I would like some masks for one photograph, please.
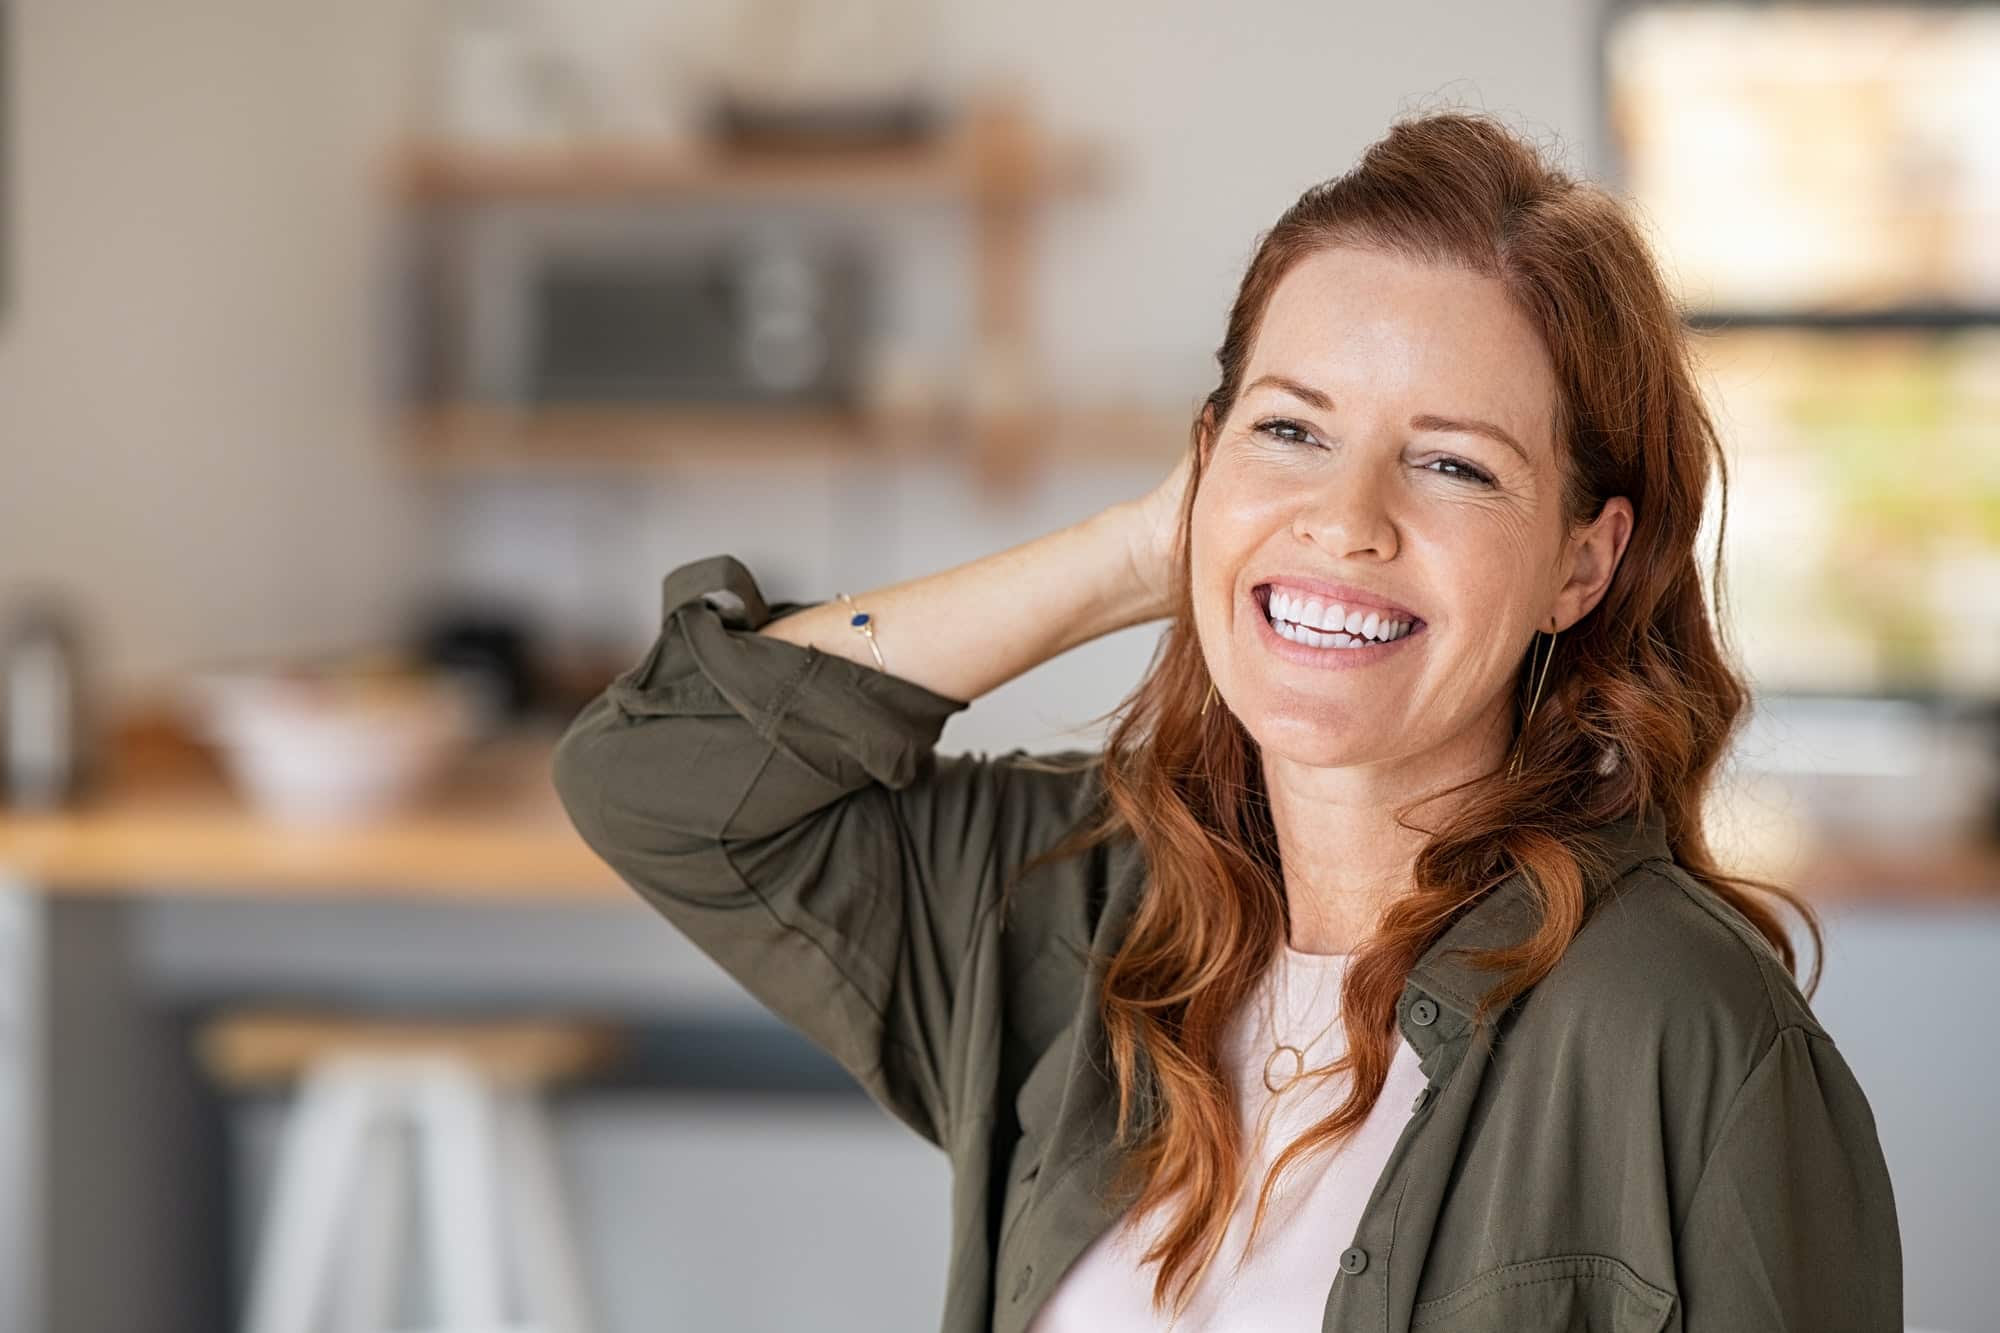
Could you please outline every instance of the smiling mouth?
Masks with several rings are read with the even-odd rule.
[[[1386,619],[1373,608],[1347,608],[1336,602],[1287,596],[1282,599],[1282,616],[1273,614],[1273,585],[1262,584],[1253,589],[1253,597],[1273,630],[1291,642],[1318,648],[1354,649],[1396,642],[1422,630],[1426,622],[1414,616],[1403,619]]]

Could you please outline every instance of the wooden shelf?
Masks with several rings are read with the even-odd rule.
[[[1052,138],[1039,128],[1018,93],[1004,91],[971,99],[955,122],[933,137],[897,147],[744,150],[705,140],[588,142],[491,148],[418,142],[401,150],[390,164],[391,187],[408,208],[454,204],[439,217],[440,286],[462,295],[473,280],[465,258],[471,247],[458,231],[480,205],[521,201],[959,202],[966,205],[971,235],[972,347],[989,375],[1021,385],[1013,400],[1029,399],[1031,220],[1035,203],[1094,187],[1106,173],[1105,155],[1091,146]],[[1043,424],[1023,411],[986,417],[955,430],[919,422],[914,429],[832,412],[663,414],[605,406],[528,412],[450,407],[421,413],[410,430],[422,463],[450,467],[596,466],[644,460],[766,462],[788,457],[883,456],[906,446],[930,452],[969,443],[982,477],[998,488],[1020,479],[1042,448]],[[437,350],[447,383],[465,383],[462,349],[448,336]]]
[[[402,424],[411,455],[424,467],[446,471],[506,470],[553,466],[626,467],[664,464],[737,466],[840,459],[878,459],[893,455],[910,433],[886,421],[831,409],[658,407],[613,405],[517,407],[458,404],[410,410]]]
[[[1961,844],[1904,853],[1852,842],[1829,842],[1815,849],[1803,864],[1769,876],[1803,890],[1819,904],[1844,903],[1918,902],[1943,905],[2000,898],[2000,845],[1989,843]]]
[[[837,465],[841,462],[960,459],[984,469],[996,455],[979,447],[983,427],[955,416],[876,417],[830,410],[627,406],[557,406],[526,408],[457,404],[411,410],[402,421],[408,455],[426,470],[454,474],[686,467],[736,469],[794,463]],[[1013,475],[1052,459],[1155,461],[1169,468],[1185,447],[1192,408],[1185,415],[1156,405],[1102,404],[1042,410],[999,424],[1011,437],[1004,456]]]
[[[496,148],[417,143],[400,151],[389,168],[394,191],[412,202],[496,202],[544,199],[579,201],[668,197],[682,200],[935,201],[1042,198],[1084,192],[1104,178],[1103,154],[1085,145],[1024,138],[1003,144],[975,130],[967,130],[904,147],[809,151],[734,150],[698,141],[618,141]]]

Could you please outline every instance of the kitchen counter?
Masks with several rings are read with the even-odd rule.
[[[44,813],[0,809],[0,871],[54,894],[129,892],[382,895],[459,899],[605,899],[629,896],[630,890],[577,836],[549,782],[549,765],[560,728],[538,727],[483,740],[460,756],[422,798],[386,817],[348,826],[299,827],[264,817],[239,798],[211,754],[157,720],[137,719],[118,729],[101,779],[71,808]]]
[[[562,726],[547,722],[483,741],[457,759],[421,799],[383,819],[343,827],[301,828],[260,815],[238,797],[208,749],[188,739],[163,712],[139,713],[116,729],[103,779],[75,807],[55,812],[0,811],[0,873],[56,894],[129,893],[378,896],[480,901],[623,900],[631,891],[577,836],[549,782],[550,762]],[[1988,846],[1905,853],[1868,846],[1824,845],[1800,866],[1769,873],[1806,890],[1815,901],[1902,903],[2000,901],[2000,848]]]

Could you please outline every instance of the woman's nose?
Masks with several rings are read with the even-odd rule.
[[[1394,557],[1398,539],[1387,484],[1374,469],[1348,468],[1314,486],[1307,501],[1298,508],[1293,525],[1295,535],[1321,548],[1329,556],[1339,558],[1370,552],[1380,558]]]

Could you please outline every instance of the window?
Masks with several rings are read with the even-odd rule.
[[[1734,633],[1759,687],[1810,692],[1936,692],[1992,698],[2000,694],[2000,243],[2000,7],[1692,4],[1616,4],[1605,19],[1603,84],[1612,176],[1635,203],[1699,336],[1708,391],[1732,464],[1727,567]]]

